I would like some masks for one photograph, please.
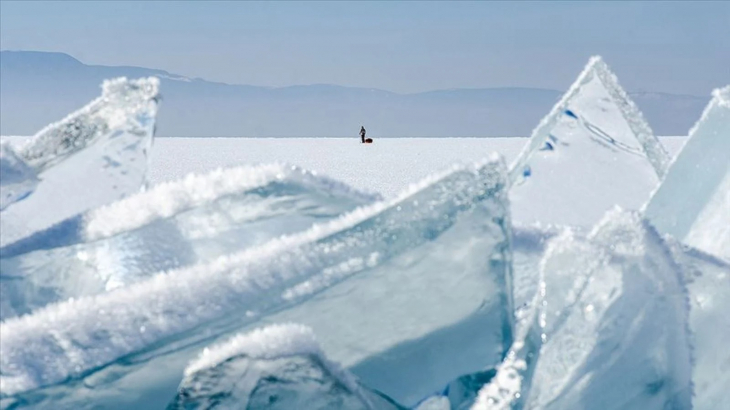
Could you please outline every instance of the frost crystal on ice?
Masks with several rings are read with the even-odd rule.
[[[330,409],[357,410],[394,410],[400,407],[361,386],[353,375],[325,357],[309,327],[291,324],[269,326],[236,336],[222,344],[206,348],[201,356],[186,368],[184,378],[172,403],[168,406],[169,410],[194,408],[199,409],[300,409],[323,410]]]
[[[510,193],[513,206],[513,219],[518,222],[531,222],[591,226],[609,209],[616,204],[629,209],[639,209],[666,171],[668,157],[663,147],[654,136],[638,109],[619,85],[615,76],[599,57],[593,57],[569,90],[533,131],[530,140],[511,166],[510,177],[514,185]],[[534,205],[538,200],[540,207]]]
[[[71,114],[61,121],[49,125],[36,134],[23,150],[22,155],[26,162],[41,172],[104,140],[119,138],[125,133],[133,134],[146,141],[141,142],[149,148],[157,109],[159,80],[155,78],[132,80],[122,78],[104,81],[102,85],[102,95],[81,109]],[[112,154],[123,155],[122,150],[132,148],[132,141],[128,140],[103,152],[108,155]]]
[[[501,159],[494,158],[474,166],[459,166],[426,179],[395,199],[367,206],[297,234],[284,236],[242,252],[180,270],[163,273],[112,292],[51,305],[23,317],[13,318],[0,324],[0,382],[3,396],[24,400],[26,394],[38,397],[38,389],[65,381],[84,378],[77,386],[95,385],[94,389],[80,388],[65,395],[66,403],[93,400],[94,394],[125,402],[130,408],[136,403],[148,403],[179,380],[179,373],[202,342],[270,322],[296,322],[312,327],[327,355],[357,376],[364,384],[409,407],[462,375],[496,367],[512,344],[513,320],[510,221],[507,196],[507,174]],[[144,385],[144,392],[134,396],[121,394],[119,383]],[[121,358],[128,360],[142,359],[139,366],[108,366]]]
[[[0,212],[12,204],[25,198],[32,193],[38,183],[36,171],[22,160],[7,143],[1,143],[0,146]]]
[[[544,316],[545,288],[544,282],[541,277],[540,291],[535,294],[535,298],[527,313],[527,319],[523,326],[517,328],[514,342],[502,363],[497,366],[495,376],[479,390],[475,399],[470,407],[471,410],[499,410],[522,409],[526,397],[530,389],[533,375],[539,356],[544,334],[545,320]]]
[[[563,235],[553,241],[542,263],[545,299],[542,321],[545,337],[534,372],[531,388],[526,399],[525,409],[564,410],[593,408],[600,404],[600,409],[611,410],[627,409],[658,410],[670,408],[691,409],[692,386],[687,292],[679,269],[666,245],[650,226],[640,220],[637,214],[613,210],[584,239],[571,235]]]
[[[0,246],[4,246],[79,213],[111,202],[139,190],[146,182],[147,162],[153,136],[157,111],[159,80],[152,78],[133,80],[119,79],[104,81],[102,96],[60,121],[49,125],[34,136],[17,154],[30,167],[34,170],[41,182],[30,196],[3,211]],[[5,226],[5,221],[14,221],[14,227]]]
[[[375,200],[376,196],[358,192],[341,183],[292,166],[274,164],[217,170],[205,175],[190,175],[178,181],[161,184],[103,207],[90,211],[1,249],[0,268],[0,294],[5,295],[5,309],[0,310],[0,320],[33,310],[46,304],[73,297],[96,294],[141,280],[155,273],[208,261],[229,253],[242,250],[287,233],[296,232]]]
[[[713,91],[713,97],[700,119],[689,133],[689,139],[672,164],[662,183],[654,193],[644,210],[646,217],[655,225],[659,232],[670,235],[687,244],[730,261],[730,86]]]

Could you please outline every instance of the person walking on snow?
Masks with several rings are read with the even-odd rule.
[[[361,126],[360,134],[362,143],[365,143],[365,139],[366,131],[364,127],[365,126]]]

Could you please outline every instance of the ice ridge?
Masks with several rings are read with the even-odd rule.
[[[455,166],[444,172],[433,175],[414,185],[397,198],[357,209],[332,221],[315,225],[304,232],[280,237],[258,247],[188,268],[156,275],[149,279],[105,294],[71,300],[40,309],[27,316],[13,318],[0,324],[3,342],[0,346],[0,388],[3,396],[13,395],[73,378],[78,378],[115,360],[219,317],[228,311],[263,310],[290,305],[372,263],[377,263],[382,256],[376,252],[361,262],[331,259],[349,247],[348,242],[323,242],[315,253],[305,246],[362,223],[388,209],[394,209],[416,193],[430,187],[434,204],[444,201],[458,214],[486,195],[494,195],[505,188],[498,157],[493,157],[484,162],[471,166]],[[284,291],[320,271],[330,263],[341,264],[329,279],[324,277],[292,292]],[[474,178],[479,175],[485,183],[484,187],[474,186]],[[461,175],[473,175],[462,181]],[[283,291],[288,297],[277,298]]]
[[[296,167],[280,164],[270,164],[217,170],[205,175],[190,175],[181,180],[160,185],[73,218],[0,249],[0,288],[4,309],[0,310],[0,320],[29,312],[44,305],[69,298],[97,294],[141,280],[159,271],[177,269],[261,244],[280,235],[306,229],[314,223],[334,218],[357,207],[374,201],[378,196],[359,192],[339,182]]]
[[[326,192],[333,197],[342,196],[351,198],[363,204],[381,199],[379,194],[356,190],[341,182],[298,167],[280,163],[273,164],[247,165],[229,168],[220,168],[205,174],[190,174],[179,180],[161,183],[146,190],[92,210],[73,218],[66,220],[26,238],[3,247],[3,257],[7,258],[41,249],[47,249],[96,241],[131,232],[155,221],[172,217],[180,213],[207,205],[225,196],[239,194],[257,189],[275,182],[290,181],[320,192]]]
[[[85,241],[91,241],[112,236],[116,234],[134,229],[156,219],[169,217],[187,209],[193,208],[222,196],[236,193],[273,182],[288,179],[300,181],[302,185],[311,186],[318,191],[327,192],[334,196],[343,195],[355,198],[363,202],[371,202],[381,198],[378,194],[361,192],[340,182],[291,165],[277,163],[257,166],[244,166],[227,169],[218,169],[204,176],[192,174],[179,181],[161,184],[146,191],[92,211],[85,218],[87,222],[84,231]]]

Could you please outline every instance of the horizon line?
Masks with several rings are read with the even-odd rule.
[[[273,86],[231,83],[219,81],[208,80],[201,77],[190,77],[183,75],[169,72],[165,69],[128,65],[107,65],[89,64],[84,62],[78,58],[67,52],[61,51],[23,50],[0,49],[0,53],[6,52],[17,53],[26,53],[57,54],[66,56],[87,67],[122,68],[130,68],[160,71],[170,76],[169,80],[185,81],[183,80],[196,81],[203,81],[212,84],[217,84],[235,87],[251,87],[272,90],[280,90],[299,87],[309,87],[324,86],[360,90],[376,91],[403,96],[412,96],[437,92],[460,91],[501,90],[527,90],[553,92],[561,94],[567,92],[556,89],[538,87],[520,86],[509,86],[466,88],[450,88],[436,89],[407,93],[401,93],[380,88],[359,86],[351,86],[328,83],[294,84],[283,86]],[[644,93],[670,95],[680,97],[685,97],[701,99],[710,98],[692,94],[678,94],[660,91],[636,90],[634,91],[627,91],[628,94],[639,94]]]
[[[163,136],[155,135],[154,139],[161,138],[166,139],[171,138],[206,139],[210,138],[237,139],[346,139],[359,140],[359,136],[351,137],[353,136]],[[530,139],[530,135],[524,136],[379,136],[373,140],[382,139],[494,139],[521,138]],[[32,138],[36,135],[0,135],[0,138]],[[689,135],[657,135],[656,138],[685,138]]]

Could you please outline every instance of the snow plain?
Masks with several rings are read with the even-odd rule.
[[[206,173],[220,167],[257,164],[284,163],[297,166],[329,176],[360,190],[378,193],[387,198],[395,196],[407,187],[438,170],[446,168],[456,162],[463,163],[475,162],[495,152],[503,156],[507,164],[514,160],[527,142],[529,138],[499,137],[469,138],[383,138],[370,145],[361,145],[358,138],[205,138],[155,138],[150,160],[149,179],[150,185],[179,179],[190,173]],[[658,138],[672,157],[680,152],[686,140],[685,136],[667,136]],[[18,136],[1,136],[1,140],[20,145],[30,137]]]
[[[277,162],[293,165],[331,177],[359,190],[378,193],[387,199],[397,195],[411,184],[419,181],[436,171],[449,167],[454,163],[473,163],[495,152],[501,155],[508,164],[514,160],[527,142],[528,138],[379,138],[371,145],[362,145],[357,138],[208,138],[155,138],[150,158],[149,181],[152,185],[181,178],[190,173],[204,174],[215,169],[242,165],[269,164]],[[684,136],[658,137],[672,158],[680,152],[686,140]],[[20,145],[30,137],[2,136],[1,140]]]
[[[220,167],[281,162],[294,165],[335,178],[357,189],[376,192],[386,197],[393,197],[408,186],[440,169],[446,168],[455,162],[468,163],[477,161],[494,152],[501,154],[508,164],[518,155],[529,139],[525,138],[390,138],[377,139],[373,145],[362,145],[357,138],[156,138],[152,149],[149,179],[151,184],[178,179],[191,172],[204,173]],[[682,136],[658,137],[672,157],[681,150],[686,138]],[[1,137],[11,143],[19,143],[28,137]]]

